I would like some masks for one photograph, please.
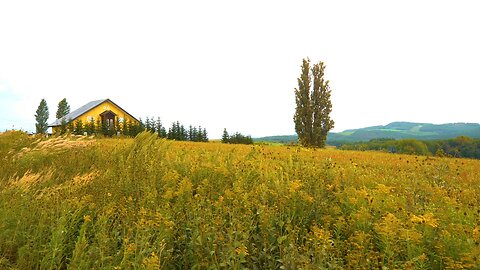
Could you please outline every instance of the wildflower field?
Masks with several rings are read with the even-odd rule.
[[[333,149],[317,150],[283,146],[255,146],[167,141],[149,133],[141,133],[136,138],[97,139],[71,136],[43,139],[32,137],[20,132],[7,132],[0,135],[0,269],[445,269],[480,268],[480,160],[439,158],[369,152],[340,151]]]

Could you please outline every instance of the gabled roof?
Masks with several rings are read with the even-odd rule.
[[[138,121],[137,119],[124,110],[119,106],[109,99],[102,99],[100,100],[92,101],[84,105],[72,112],[59,119],[56,119],[53,123],[49,125],[49,127],[60,126],[62,125],[62,120],[65,120],[68,124],[68,122],[77,118],[83,114],[94,108],[107,101],[109,101],[125,112],[132,118]]]

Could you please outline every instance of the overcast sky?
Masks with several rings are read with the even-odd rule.
[[[50,122],[54,121],[58,102],[65,97],[73,110],[92,100],[109,98],[136,117],[157,116],[168,126],[174,121],[206,127],[210,138],[220,138],[224,126],[230,132],[237,131],[255,136],[294,134],[293,116],[295,107],[294,94],[302,58],[308,57],[314,62],[323,61],[326,65],[326,78],[330,80],[333,108],[332,117],[336,123],[334,131],[404,121],[440,123],[461,122],[479,122],[480,70],[480,5],[478,1],[198,1],[27,1],[0,1],[0,130],[13,128],[35,131],[34,114],[42,98],[46,98],[50,111]]]

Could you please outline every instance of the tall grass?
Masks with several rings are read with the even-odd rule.
[[[134,139],[96,139],[77,137],[61,137],[50,139],[35,139],[17,131],[0,134],[0,153],[3,157],[0,166],[0,268],[11,269],[257,269],[370,269],[383,267],[408,269],[479,268],[480,214],[480,162],[475,160],[434,158],[331,150],[314,150],[292,147],[250,146],[166,141],[148,133],[141,133]]]

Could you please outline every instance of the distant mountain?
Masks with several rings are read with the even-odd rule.
[[[327,143],[335,145],[343,143],[364,141],[368,141],[372,139],[388,138],[391,139],[401,139],[412,138],[420,140],[433,140],[454,138],[460,136],[466,136],[474,138],[480,138],[480,124],[476,123],[454,123],[435,125],[437,124],[402,122],[393,122],[384,126],[375,126],[357,129],[346,130],[342,132],[334,133],[329,133],[327,139]],[[271,136],[253,139],[256,141],[261,141],[283,143],[287,143],[296,142],[298,138],[297,135],[285,135],[281,136]]]

